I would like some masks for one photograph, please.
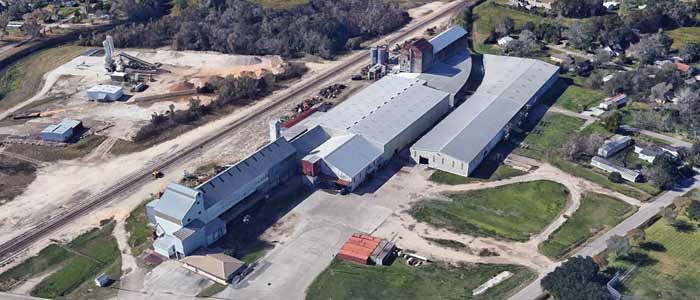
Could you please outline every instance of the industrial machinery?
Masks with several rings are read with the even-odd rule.
[[[151,63],[123,52],[116,53],[112,36],[108,35],[103,43],[105,54],[104,58],[105,68],[108,72],[124,72],[128,69],[150,72],[155,72],[160,67],[160,63]]]

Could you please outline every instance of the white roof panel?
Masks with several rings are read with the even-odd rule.
[[[433,53],[435,54],[441,51],[450,45],[457,40],[467,35],[467,31],[461,26],[457,25],[450,28],[444,31],[429,41],[433,46]]]

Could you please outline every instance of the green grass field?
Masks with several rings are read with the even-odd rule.
[[[61,46],[41,51],[24,58],[0,71],[0,111],[4,111],[34,96],[42,87],[44,74],[64,64],[77,56],[88,48],[76,46]]]
[[[420,202],[413,207],[411,213],[419,221],[428,223],[434,226],[469,235],[495,237],[518,241],[526,241],[533,235],[539,232],[557,216],[566,204],[568,196],[568,190],[561,184],[549,181],[534,181],[508,185],[495,188],[456,193],[446,195],[453,201],[435,200],[428,200]]]
[[[596,106],[606,98],[602,91],[590,89],[579,85],[569,85],[563,94],[559,98],[556,103],[557,106],[576,112],[580,112],[588,108]]]
[[[31,292],[32,296],[47,298],[58,298],[65,297],[73,299],[82,299],[81,295],[72,293],[87,283],[91,283],[95,276],[102,272],[107,272],[114,278],[119,278],[122,269],[114,267],[121,264],[121,256],[115,239],[111,234],[114,227],[114,222],[110,222],[100,228],[96,228],[78,237],[64,246],[51,245],[40,251],[38,255],[27,260],[0,275],[0,290],[7,290],[15,283],[29,279],[35,275],[48,271],[54,272],[42,280]],[[94,283],[89,289],[95,290]],[[82,255],[75,254],[74,252],[81,253]]]
[[[574,176],[582,178],[598,184],[609,189],[642,201],[650,199],[652,195],[659,194],[660,190],[656,189],[650,185],[637,183],[633,184],[621,183],[623,184],[614,183],[609,180],[607,175],[591,167],[584,166],[570,162],[564,159],[556,157],[548,161],[561,170]]]
[[[131,212],[125,221],[125,229],[129,234],[128,243],[134,256],[138,256],[152,245],[152,234],[151,229],[148,225],[148,217],[147,217],[145,205],[153,199],[148,199]]]
[[[440,170],[436,170],[429,178],[430,181],[443,184],[452,185],[466,184],[475,182],[494,181],[520,176],[526,174],[526,172],[504,165],[499,165],[498,167],[489,177],[485,179],[470,177],[465,177],[446,172]]]
[[[646,243],[655,243],[662,246],[661,251],[645,250],[635,247],[633,251],[640,252],[649,256],[651,263],[638,267],[629,278],[624,281],[625,294],[633,296],[639,300],[655,300],[700,299],[700,264],[696,264],[700,251],[700,233],[697,223],[693,223],[692,230],[683,232],[668,224],[667,220],[661,219],[646,230]],[[687,218],[682,215],[677,219],[688,222]],[[614,261],[613,265],[618,264]]]
[[[433,263],[419,267],[408,267],[403,260],[398,259],[390,266],[367,266],[335,259],[328,268],[317,277],[307,291],[306,300],[355,300],[408,299],[434,300],[451,299],[490,299],[495,300],[506,299],[520,287],[534,279],[535,274],[523,266],[501,265],[467,264],[458,267],[440,263]],[[472,290],[504,270],[514,273],[512,277],[490,289],[485,293],[476,297],[472,296]]]
[[[501,52],[490,45],[483,44],[483,42],[487,37],[496,24],[506,17],[511,17],[515,22],[517,31],[522,28],[523,24],[529,21],[537,23],[544,18],[539,16],[516,10],[492,5],[493,0],[488,0],[474,8],[474,14],[475,20],[473,26],[473,32],[474,46],[476,51],[483,54],[498,54]]]
[[[666,31],[667,34],[672,38],[674,42],[671,48],[680,49],[684,44],[693,43],[700,43],[700,27],[682,27],[680,28]]]
[[[527,136],[523,142],[526,148],[519,148],[514,151],[517,154],[537,159],[543,160],[547,157],[554,151],[560,149],[569,139],[574,134],[575,134],[584,123],[581,119],[556,113],[548,113]]]
[[[612,227],[626,218],[636,210],[633,206],[612,197],[594,193],[584,194],[580,208],[568,219],[564,225],[551,235],[549,239],[540,245],[540,252],[551,258],[559,259],[564,257],[572,250],[582,244],[594,235]]]

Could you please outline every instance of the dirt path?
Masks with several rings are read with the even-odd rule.
[[[49,276],[58,270],[58,268],[50,270],[36,275],[26,280],[20,284],[11,289],[12,293],[21,295],[30,296],[31,291],[42,281]]]
[[[114,137],[109,137],[106,139],[90,153],[83,158],[84,161],[90,161],[99,160],[103,159],[108,158],[108,152],[112,149],[119,139]]]
[[[408,194],[419,194],[412,198],[438,197],[445,192],[451,192],[477,190],[492,188],[518,183],[545,180],[553,181],[564,185],[569,191],[570,196],[565,207],[559,215],[539,233],[526,242],[515,242],[490,238],[470,236],[436,228],[424,223],[417,222],[408,212],[404,211],[393,215],[387,219],[377,231],[380,236],[391,237],[397,237],[396,241],[399,246],[417,251],[442,260],[506,264],[517,264],[527,266],[540,273],[545,272],[555,262],[538,252],[538,245],[545,241],[577,211],[582,201],[582,195],[586,192],[594,192],[617,198],[637,207],[643,205],[640,201],[603,188],[596,184],[573,176],[560,170],[552,165],[516,155],[510,155],[505,163],[523,170],[535,169],[527,174],[503,180],[487,182],[479,182],[461,185],[448,185],[432,184],[427,181],[429,172],[420,175],[425,182],[407,188],[412,190]],[[432,243],[424,238],[452,240],[465,244],[464,248],[455,249]],[[416,182],[420,179],[414,173],[421,173],[414,170],[398,176],[405,176],[407,182]],[[479,252],[484,249],[489,249],[496,252],[499,256],[480,256]]]

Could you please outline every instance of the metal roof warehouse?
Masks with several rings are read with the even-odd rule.
[[[473,95],[451,113],[428,133],[411,147],[411,153],[414,160],[434,168],[464,176],[469,175],[503,136],[506,125],[527,105],[537,100],[558,79],[559,67],[538,60],[488,55],[484,55],[483,61],[484,69],[484,77],[482,83]]]

